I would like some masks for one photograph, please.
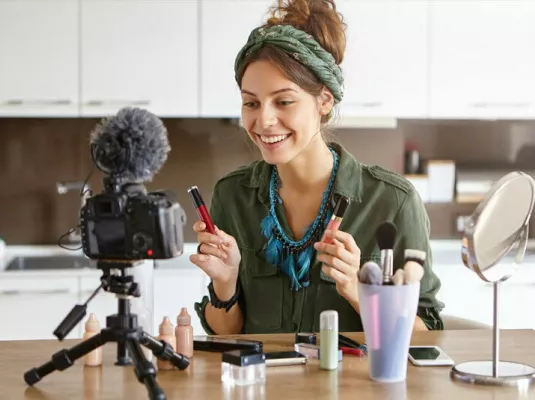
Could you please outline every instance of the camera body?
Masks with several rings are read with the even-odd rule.
[[[159,191],[147,193],[143,185],[127,183],[121,184],[112,178],[106,177],[105,182],[105,189],[102,193],[88,198],[81,210],[80,220],[83,252],[91,259],[126,260],[164,259],[173,258],[182,254],[184,242],[183,233],[183,227],[186,221],[186,214],[171,191]]]

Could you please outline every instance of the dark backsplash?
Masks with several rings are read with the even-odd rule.
[[[79,192],[73,191],[62,196],[56,192],[56,181],[84,181],[92,169],[92,163],[89,154],[89,134],[99,119],[18,119],[0,119],[0,237],[10,244],[55,244],[60,236],[76,225],[80,201]],[[451,158],[463,164],[480,165],[501,165],[514,163],[514,155],[522,153],[526,161],[535,160],[528,151],[518,152],[522,144],[526,144],[528,135],[533,129],[530,123],[472,122],[400,121],[396,129],[339,129],[333,137],[363,163],[380,165],[397,172],[402,172],[404,143],[407,139],[416,142],[424,158]],[[168,129],[171,148],[168,160],[152,181],[146,184],[148,190],[165,189],[174,190],[189,219],[184,231],[187,242],[196,240],[190,224],[197,218],[185,189],[197,184],[209,204],[213,184],[220,176],[237,167],[259,158],[260,154],[238,126],[226,120],[193,119],[185,120],[167,119],[163,121]],[[431,221],[433,238],[456,238],[455,215],[471,213],[474,204],[431,204],[427,206]],[[94,194],[101,191],[102,173],[95,169],[89,181]]]

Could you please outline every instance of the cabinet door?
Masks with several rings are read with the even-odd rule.
[[[0,116],[21,117],[47,116],[66,117],[78,115],[78,2],[71,0],[1,0],[0,5]]]
[[[78,302],[78,278],[37,277],[30,273],[25,277],[10,278],[4,275],[0,281],[0,314],[4,322],[0,325],[0,340],[30,340],[57,339],[53,332]],[[79,328],[74,328],[66,338],[80,338]]]
[[[82,101],[81,110],[83,116],[99,116],[117,112],[121,108],[127,106],[137,106],[148,109],[162,117],[172,116],[185,117],[198,115],[198,41],[197,0],[168,1],[160,0],[81,0],[81,79]]]
[[[269,8],[274,3],[270,0],[203,0],[201,14],[201,116],[208,117],[224,117],[239,118],[241,114],[241,97],[234,73],[234,62],[239,51],[244,46],[251,31],[265,21]]]
[[[200,323],[199,319],[194,309],[194,303],[201,301],[203,296],[208,293],[206,288],[209,282],[205,273],[202,270],[191,267],[186,269],[169,271],[161,271],[154,277],[154,297],[155,333],[157,334],[159,326],[166,315],[176,327],[176,319],[182,307],[186,307],[191,317],[191,321],[195,335],[202,335],[206,334]]]
[[[431,117],[442,118],[531,118],[535,116],[535,54],[532,49],[535,38],[535,2],[531,0],[506,1],[500,0],[466,0],[461,2],[441,0],[432,0],[430,4],[431,16],[430,69]]]
[[[384,117],[421,118],[427,115],[427,49],[428,5],[426,0],[338,0],[336,4],[347,25],[346,38],[346,52],[341,66],[345,80],[345,92],[339,112],[342,117]]]

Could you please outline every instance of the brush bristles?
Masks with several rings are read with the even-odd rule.
[[[380,249],[380,250],[389,249],[393,249],[395,240],[397,233],[397,229],[395,225],[391,222],[385,221],[379,225],[376,231],[376,240]]]
[[[410,260],[418,263],[423,266],[424,262],[426,258],[426,252],[421,250],[413,249],[405,249],[404,254],[404,261],[406,262]]]

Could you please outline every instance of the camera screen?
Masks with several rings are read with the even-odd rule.
[[[114,254],[118,252],[124,252],[125,244],[125,228],[124,221],[118,220],[113,220],[102,220],[95,224],[94,232],[98,242],[99,251],[104,254]]]

